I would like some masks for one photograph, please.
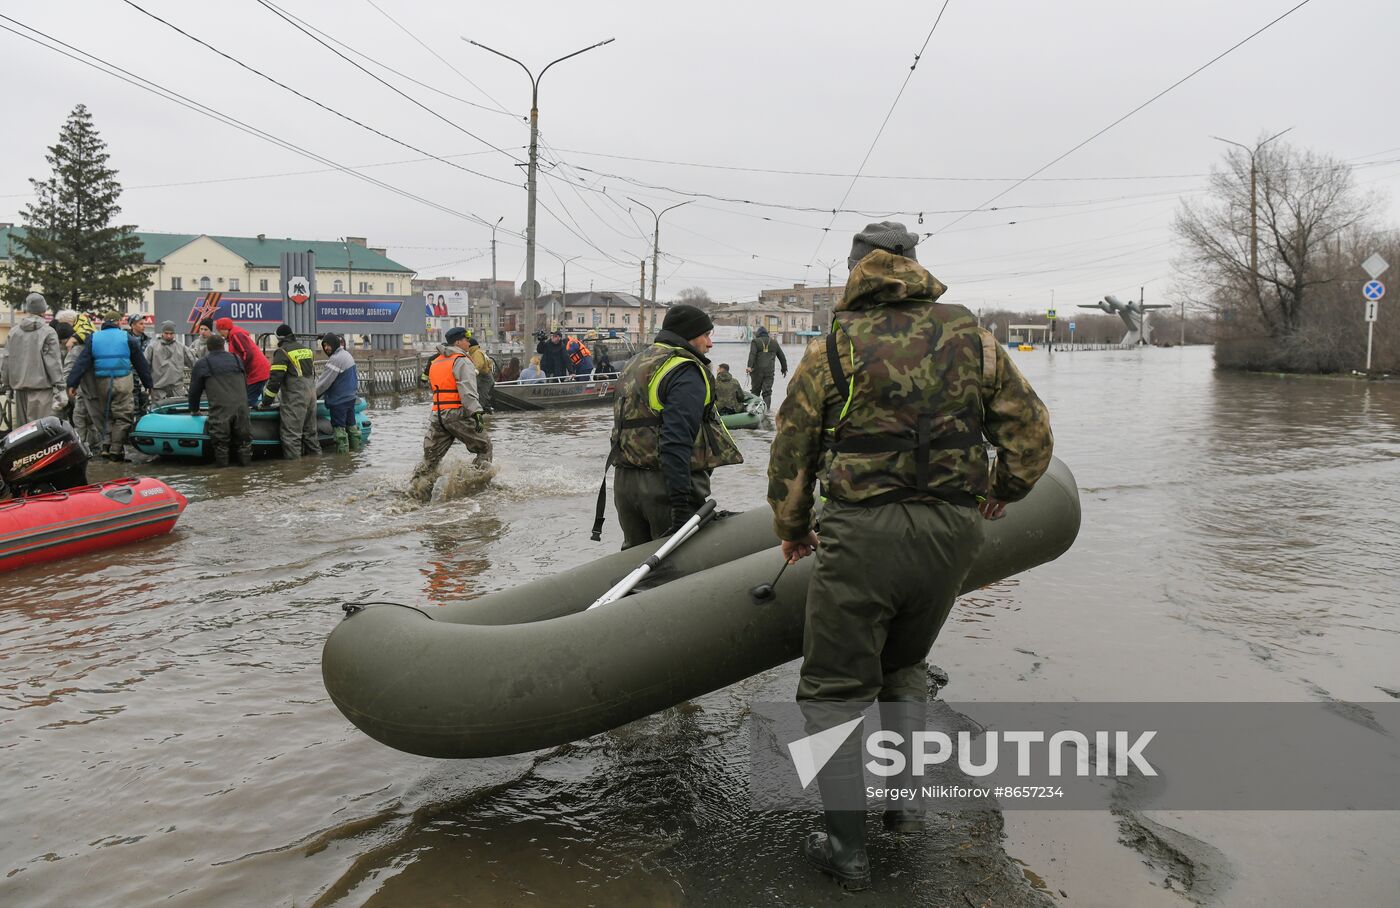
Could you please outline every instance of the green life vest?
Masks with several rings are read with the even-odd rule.
[[[919,300],[837,312],[827,343],[827,363],[842,399],[838,412],[829,407],[822,477],[826,497],[865,507],[911,499],[935,499],[972,507],[990,488],[990,464],[983,436],[983,393],[988,363],[995,364],[995,350],[988,353],[983,333],[965,307]]]
[[[664,404],[660,397],[661,384],[675,369],[693,366],[701,371],[706,385],[704,412],[700,430],[694,442],[690,466],[691,471],[708,471],[720,466],[741,463],[743,459],[732,437],[720,419],[715,405],[713,380],[707,367],[690,351],[682,347],[654,343],[631,360],[620,378],[614,409],[615,422],[612,437],[615,463],[634,468],[660,470],[660,425]]]

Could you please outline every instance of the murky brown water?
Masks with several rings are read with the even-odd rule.
[[[791,697],[796,671],[790,665],[626,729],[542,755],[441,763],[396,753],[361,736],[330,706],[320,682],[319,650],[347,598],[439,601],[479,595],[617,548],[615,521],[599,546],[587,538],[608,428],[607,412],[501,415],[493,428],[502,469],[491,489],[469,499],[417,506],[399,494],[418,455],[426,404],[378,402],[372,445],[361,455],[224,470],[159,462],[138,469],[178,486],[192,501],[173,536],[97,556],[0,576],[0,743],[6,792],[0,802],[0,903],[17,905],[804,904],[841,901],[794,854],[812,818],[748,811],[743,709],[751,699]],[[1214,375],[1206,349],[1016,355],[1053,412],[1059,454],[1076,471],[1085,508],[1079,544],[1059,561],[967,599],[935,650],[956,699],[1377,699],[1400,695],[1400,386]],[[1195,813],[1153,815],[1203,845],[1187,858],[1217,881],[1220,904],[1393,903],[1400,827],[1390,815]],[[1072,905],[1185,904],[1163,885],[1170,870],[1119,843],[1115,819],[1099,815],[1007,813],[1008,850],[1057,901]],[[943,872],[957,855],[877,838],[872,846],[885,902],[957,903]],[[769,432],[737,432],[749,463],[717,475],[716,496],[732,510],[761,505]],[[996,838],[996,818],[970,819],[951,839]]]

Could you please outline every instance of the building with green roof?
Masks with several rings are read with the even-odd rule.
[[[282,253],[311,251],[316,254],[316,284],[322,293],[372,294],[380,296],[408,296],[415,271],[389,258],[384,247],[369,247],[365,237],[347,237],[334,241],[304,240],[263,236],[245,237],[137,232],[153,282],[144,295],[140,311],[153,312],[155,291],[210,290],[221,292],[280,292],[280,270]],[[5,269],[13,256],[13,238],[25,234],[23,228],[0,223],[0,269]]]

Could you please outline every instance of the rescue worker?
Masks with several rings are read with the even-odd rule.
[[[260,401],[262,393],[270,374],[270,367],[267,359],[250,333],[235,324],[228,317],[215,320],[214,328],[218,335],[224,338],[228,352],[238,357],[243,364],[247,383],[247,399],[250,407],[254,406]]]
[[[175,322],[167,321],[162,324],[159,338],[147,346],[145,356],[151,368],[154,390],[151,397],[155,401],[186,397],[187,377],[196,360],[195,352],[177,339]]]
[[[329,332],[321,337],[321,349],[328,358],[315,386],[315,396],[324,399],[328,409],[337,453],[362,450],[363,440],[355,415],[358,385],[357,367],[353,356],[344,346],[344,342],[340,335]]]
[[[575,380],[584,380],[590,377],[594,369],[591,349],[576,337],[569,337],[566,346],[566,359],[569,371]]]
[[[720,364],[715,375],[715,403],[720,415],[734,414],[745,412],[747,397],[739,381],[732,375],[728,364]]]
[[[250,414],[246,391],[247,383],[242,360],[225,350],[225,341],[222,336],[214,335],[206,339],[207,355],[196,363],[192,371],[188,397],[190,415],[199,415],[201,397],[208,397],[209,412],[205,422],[205,430],[210,442],[214,465],[221,467],[229,466],[231,453],[241,466],[250,465],[252,457]]]
[[[780,345],[770,337],[767,329],[761,326],[756,329],[755,336],[751,343],[746,372],[751,378],[751,393],[756,396],[762,396],[766,406],[771,408],[774,364],[775,359],[780,366],[782,375],[786,377],[789,370],[785,355]]]
[[[811,734],[827,728],[879,700],[883,725],[901,732],[906,744],[922,725],[927,682],[924,660],[944,622],[982,540],[981,520],[1000,517],[1006,503],[1024,497],[1050,464],[1053,442],[1046,408],[1006,354],[965,307],[936,302],[947,288],[914,260],[917,237],[897,223],[872,224],[855,237],[849,262],[852,269],[829,336],[809,343],[779,411],[768,473],[768,497],[783,554],[790,562],[817,553],[807,595],[803,661],[797,695]],[[828,832],[810,834],[802,849],[810,861],[850,890],[870,886],[859,734],[851,736],[818,776]],[[886,825],[897,831],[916,831],[924,819],[915,802],[897,801],[885,813]],[[813,484],[820,480],[825,499],[817,535],[813,522]],[[911,769],[888,780],[890,787],[918,788]],[[984,439],[999,449],[991,470]]]
[[[76,398],[85,377],[91,373],[95,380],[79,404],[86,407],[88,424],[95,429],[103,455],[115,462],[125,461],[125,442],[133,424],[134,409],[133,392],[133,371],[145,389],[152,389],[152,379],[148,363],[140,352],[137,340],[120,328],[116,315],[108,315],[98,331],[94,332],[79,354],[67,378],[68,396]]]
[[[673,533],[689,519],[710,494],[710,475],[716,467],[744,462],[741,453],[717,414],[713,382],[705,355],[712,347],[713,320],[701,309],[682,303],[669,309],[653,344],[633,357],[618,380],[609,463],[616,464],[614,500],[624,537],[624,549]],[[605,488],[600,491],[593,537],[601,531]]]
[[[557,328],[551,332],[547,338],[541,338],[537,344],[536,353],[541,355],[541,366],[547,378],[561,377],[569,374],[562,333]]]
[[[321,453],[317,421],[316,384],[314,369],[314,351],[300,342],[289,325],[280,324],[275,333],[279,343],[270,367],[270,376],[257,408],[265,409],[277,400],[279,404],[279,435],[283,458],[293,460],[308,455]]]
[[[492,396],[495,383],[495,364],[480,345],[476,338],[468,330],[467,339],[469,346],[468,355],[477,370],[477,377],[478,397],[481,404],[482,413],[490,414],[494,412],[492,405]]]
[[[29,293],[24,304],[25,315],[10,331],[5,357],[0,360],[0,389],[9,391],[14,404],[14,427],[60,412],[67,401],[64,391],[65,377],[62,367],[61,349],[57,332],[44,319],[48,306],[43,296],[37,293]]]
[[[474,466],[483,467],[491,463],[493,451],[485,426],[478,394],[477,371],[468,354],[471,347],[469,333],[462,327],[448,328],[445,336],[446,344],[439,347],[439,355],[429,366],[429,383],[432,399],[428,430],[423,443],[424,455],[410,479],[410,495],[424,502],[430,497],[438,466],[455,441],[461,441],[475,457]]]

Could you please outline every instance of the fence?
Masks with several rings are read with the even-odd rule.
[[[399,352],[391,355],[379,354],[367,354],[362,352],[355,356],[358,376],[358,392],[363,395],[386,394],[418,390],[420,376],[432,354]]]

